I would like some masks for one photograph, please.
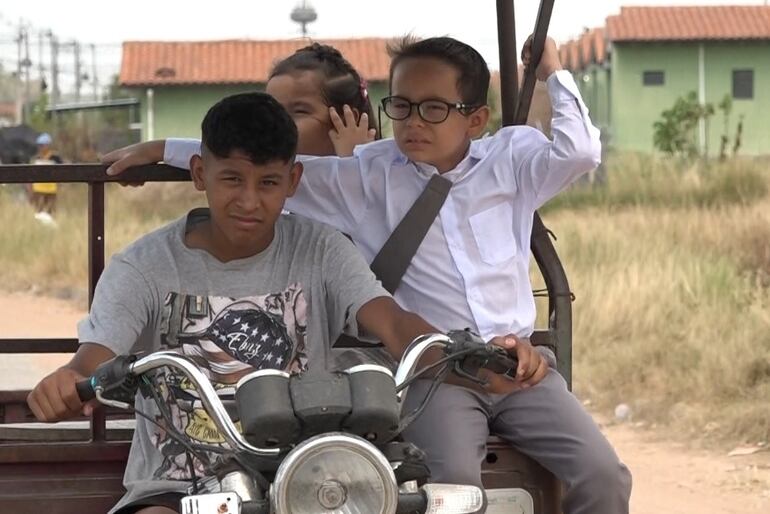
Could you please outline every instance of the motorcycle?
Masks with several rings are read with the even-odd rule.
[[[408,346],[394,375],[385,366],[361,364],[340,372],[318,371],[292,375],[276,369],[262,369],[246,375],[237,383],[233,405],[224,404],[211,384],[193,361],[174,352],[162,351],[142,357],[121,355],[100,365],[89,379],[77,384],[78,394],[83,402],[95,398],[104,405],[132,411],[156,424],[155,418],[132,407],[137,391],[161,402],[146,376],[165,365],[183,373],[195,386],[204,407],[226,442],[211,463],[201,455],[203,447],[176,429],[169,418],[162,427],[191,454],[205,460],[207,472],[204,478],[193,477],[188,493],[181,501],[181,514],[332,514],[460,514],[478,512],[484,505],[483,492],[476,486],[430,483],[423,451],[398,436],[424,410],[437,388],[450,372],[482,384],[477,375],[481,368],[515,377],[517,361],[502,349],[488,344],[467,330],[421,336]],[[430,377],[432,384],[419,406],[413,412],[401,412],[409,386],[417,379]],[[438,347],[443,356],[418,370],[418,364],[425,353]],[[240,421],[240,432],[232,419]]]

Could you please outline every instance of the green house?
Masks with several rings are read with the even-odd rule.
[[[605,140],[614,149],[647,152],[653,151],[653,123],[661,119],[661,112],[672,107],[678,98],[694,92],[701,104],[719,105],[727,94],[732,100],[732,112],[726,120],[720,111],[697,127],[696,141],[702,152],[712,156],[719,152],[721,137],[726,134],[733,142],[739,121],[742,125],[741,155],[770,154],[770,16],[770,6],[732,6],[692,7],[622,7],[619,15],[607,17],[605,27],[587,31],[579,38],[560,47],[562,61],[573,73],[596,124],[602,128]]]
[[[271,69],[276,62],[312,42],[306,39],[266,41],[248,40],[173,42],[158,42],[140,41],[124,43],[119,81],[123,87],[133,90],[141,105],[141,140],[147,140],[170,137],[199,137],[201,122],[207,110],[220,99],[231,94],[264,89]],[[386,51],[387,40],[375,38],[322,41],[339,49],[368,82],[368,91],[375,110],[380,98],[386,95],[390,59]]]

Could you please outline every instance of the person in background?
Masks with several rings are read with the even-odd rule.
[[[29,185],[29,195],[30,201],[36,211],[35,218],[44,223],[49,224],[54,224],[53,215],[55,211],[58,188],[57,183],[33,183]],[[41,165],[61,164],[63,162],[60,156],[55,153],[52,148],[52,137],[47,133],[43,133],[38,136],[36,141],[37,147],[37,152],[30,164]]]

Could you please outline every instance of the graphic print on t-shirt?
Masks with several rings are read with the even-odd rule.
[[[166,298],[161,326],[161,349],[177,352],[193,360],[209,379],[223,401],[233,401],[236,382],[245,375],[259,369],[278,369],[293,373],[304,371],[307,365],[305,342],[307,323],[307,305],[300,285],[296,284],[279,293],[235,299],[215,296],[199,296],[171,293]],[[154,385],[164,402],[164,407],[177,430],[195,442],[211,445],[222,445],[224,440],[205,411],[197,391],[184,375],[164,368],[153,378]],[[185,448],[157,426],[152,440],[164,457],[163,463],[154,473],[155,479],[189,480],[190,476]],[[194,458],[197,476],[205,474],[203,463]],[[159,412],[155,421],[165,424]]]

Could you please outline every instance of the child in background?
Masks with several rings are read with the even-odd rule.
[[[58,188],[57,183],[32,183],[29,187],[30,202],[31,202],[36,211],[35,218],[44,223],[50,225],[54,225],[54,220],[52,216],[55,211]],[[47,133],[43,133],[38,136],[36,141],[37,147],[37,152],[30,163],[37,165],[43,165],[60,164],[64,161],[52,149],[52,137]]]

